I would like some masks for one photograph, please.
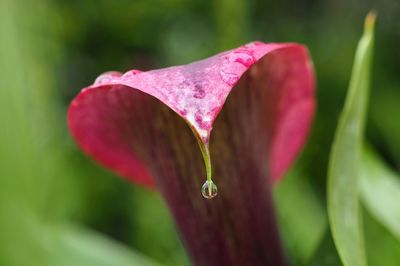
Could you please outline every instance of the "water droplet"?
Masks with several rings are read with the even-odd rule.
[[[127,72],[124,74],[123,74],[122,78],[125,79],[129,79],[137,75],[138,74],[142,73],[140,72],[142,71],[134,69],[132,70],[131,70]]]
[[[242,49],[244,50],[238,50],[232,53],[230,57],[230,60],[233,62],[239,63],[248,68],[256,62],[256,60],[251,51]]]
[[[212,182],[214,181],[207,181],[203,184],[202,189],[202,194],[204,198],[211,199],[215,197],[217,195],[218,191],[217,186]]]
[[[105,84],[111,82],[114,78],[118,78],[119,77],[122,75],[120,72],[114,71],[110,71],[106,72],[97,77],[94,83],[94,85],[100,85]]]
[[[222,70],[220,71],[220,75],[223,81],[230,86],[231,86],[235,85],[238,81],[240,77],[237,74],[233,73],[229,73]]]

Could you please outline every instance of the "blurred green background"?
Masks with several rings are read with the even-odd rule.
[[[254,40],[269,42],[299,42],[308,46],[314,61],[317,78],[318,111],[308,144],[287,179],[276,187],[276,200],[282,234],[289,255],[294,265],[340,265],[327,225],[326,210],[326,176],[329,153],[334,132],[347,89],[356,45],[362,31],[363,18],[372,7],[378,12],[372,90],[367,128],[367,138],[393,169],[400,171],[400,2],[396,0],[368,1],[360,0],[300,1],[192,0],[85,0],[0,0],[0,212],[0,266],[34,265],[190,265],[179,239],[167,209],[156,191],[151,191],[135,186],[104,170],[82,154],[74,144],[66,126],[66,111],[71,100],[82,88],[92,83],[99,74],[110,70],[125,71],[133,68],[145,70],[190,62]],[[367,213],[364,216],[368,255],[371,265],[400,265],[400,243]],[[382,263],[382,257],[389,259]]]

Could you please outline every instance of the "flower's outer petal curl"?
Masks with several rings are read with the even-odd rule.
[[[133,70],[127,72],[123,75],[117,72],[109,72],[98,77],[94,84],[82,90],[70,105],[68,113],[68,124],[74,138],[80,147],[93,158],[119,174],[142,184],[151,185],[152,181],[148,170],[135,154],[131,144],[134,140],[128,129],[118,133],[105,127],[103,122],[108,121],[107,125],[114,125],[119,130],[119,123],[131,124],[134,114],[112,114],[118,112],[120,103],[113,95],[119,90],[127,88],[140,91],[147,95],[151,95],[166,105],[187,121],[203,142],[208,141],[215,120],[229,94],[246,71],[251,75],[259,76],[257,86],[268,91],[267,105],[265,109],[268,127],[269,159],[268,166],[272,180],[278,180],[289,166],[304,143],[313,117],[315,107],[314,90],[314,74],[312,64],[306,48],[302,45],[291,43],[276,44],[272,43],[253,42],[235,49],[218,54],[212,57],[186,65],[144,72]]]

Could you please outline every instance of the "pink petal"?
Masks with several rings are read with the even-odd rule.
[[[131,70],[122,75],[114,72],[101,75],[92,86],[83,89],[71,104],[68,114],[69,127],[74,138],[84,151],[102,164],[121,175],[143,184],[151,185],[152,181],[148,169],[138,157],[133,144],[135,134],[128,126],[135,121],[135,108],[143,108],[141,100],[150,95],[162,102],[187,121],[204,143],[209,140],[213,125],[229,94],[246,71],[250,71],[250,75],[257,77],[257,84],[253,85],[266,91],[267,98],[265,108],[265,114],[268,131],[265,137],[269,144],[269,160],[268,164],[271,178],[277,180],[282,176],[293,160],[305,141],[314,112],[314,79],[312,65],[305,47],[297,44],[265,44],[257,41],[194,63],[145,72]],[[125,93],[127,86],[133,91],[144,92],[134,101],[126,101],[127,106],[122,107],[119,94],[123,89],[125,97],[133,97],[133,94]]]

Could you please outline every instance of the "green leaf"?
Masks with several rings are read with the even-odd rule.
[[[374,35],[374,27],[375,15],[371,12],[366,19],[364,33],[358,45],[354,62],[350,84],[344,108],[342,112],[332,148],[330,158],[328,174],[328,215],[334,241],[340,257],[345,266],[361,266],[366,265],[366,260],[359,206],[359,181],[360,157],[367,106]]]
[[[274,195],[279,223],[284,243],[291,257],[294,261],[296,265],[304,265],[311,258],[318,246],[327,230],[327,220],[325,212],[321,202],[318,198],[309,181],[300,174],[292,170],[287,177],[278,184],[274,191]]]
[[[400,200],[400,177],[390,170],[378,156],[378,155],[368,149],[364,149],[363,153],[361,183],[361,191],[364,204],[373,217],[389,230],[400,241],[400,210],[399,206]]]
[[[68,225],[70,226],[63,226],[56,230],[54,237],[50,243],[57,243],[53,249],[50,248],[53,260],[49,265],[62,266],[68,266],[72,265],[79,266],[107,266],[111,265],[120,266],[155,266],[159,265],[146,257],[123,246],[100,234],[81,227]]]
[[[367,212],[363,212],[365,213],[363,221],[364,222],[367,253],[368,263],[369,266],[398,266],[400,263],[400,242],[383,226]]]
[[[335,248],[331,234],[330,233],[332,232],[327,231],[324,236],[315,253],[310,261],[305,265],[310,266],[340,266],[342,265],[338,254]]]
[[[53,27],[56,23],[53,7],[49,1],[41,1],[40,6],[30,1],[2,0],[0,4],[0,30],[2,37],[0,44],[0,119],[2,127],[0,131],[0,160],[1,164],[0,183],[0,265],[15,266],[25,265],[40,266],[47,265],[47,255],[39,243],[42,241],[41,224],[46,219],[49,212],[47,208],[48,204],[53,202],[48,197],[54,190],[52,184],[61,180],[55,176],[53,171],[57,166],[53,164],[58,147],[49,144],[56,138],[54,124],[55,120],[52,90],[55,86],[52,74],[55,65],[58,43],[57,38],[53,38]],[[59,205],[57,209],[63,209],[65,205]]]

